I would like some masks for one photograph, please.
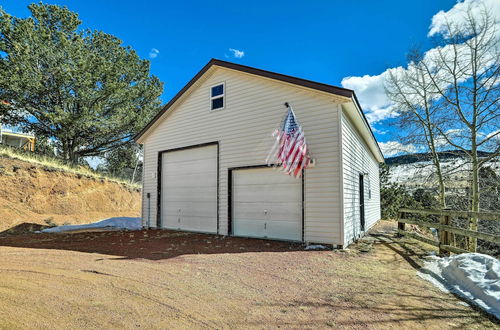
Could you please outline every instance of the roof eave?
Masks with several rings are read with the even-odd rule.
[[[141,143],[141,137],[153,126],[156,121],[160,119],[177,100],[202,76],[213,66],[217,66],[266,77],[272,79],[297,85],[348,98],[351,98],[354,93],[352,90],[330,85],[299,78],[274,72],[264,70],[229,62],[212,58],[180,91],[172,98],[144,128],[135,135],[133,139],[138,143]]]
[[[353,93],[352,99],[358,111],[358,113],[361,113],[363,121],[365,125],[370,133],[372,140],[372,141],[375,145],[378,152],[378,158],[377,160],[381,163],[385,163],[385,159],[375,136],[367,119],[363,111],[355,93]]]
[[[352,100],[358,110],[361,114],[366,127],[369,131],[378,151],[379,161],[384,162],[384,158],[382,153],[365,115],[353,90],[316,82],[278,73],[255,68],[212,58],[156,115],[143,129],[134,136],[134,140],[138,143],[142,143],[142,138],[154,125],[176,102],[193,85],[213,66],[218,66],[260,76],[308,88],[343,97]]]
[[[176,101],[196,82],[214,63],[215,59],[211,59],[184,87],[166,104],[163,107],[150,121],[143,129],[136,134],[133,138],[137,143],[141,143],[141,138],[154,124],[157,120],[161,118]]]

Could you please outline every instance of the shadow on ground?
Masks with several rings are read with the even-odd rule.
[[[15,299],[9,300],[22,302],[23,306],[11,308],[16,320],[21,318],[17,312],[29,315],[53,315],[51,312],[26,313],[25,306],[33,308],[49,306],[49,311],[60,310],[70,305],[57,306],[59,299],[52,299],[54,287],[78,304],[88,299],[86,295],[91,290],[97,301],[106,301],[107,305],[85,310],[80,314],[92,320],[109,320],[110,311],[118,305],[119,319],[128,324],[141,321],[145,327],[157,327],[164,318],[185,318],[184,329],[190,321],[197,326],[209,319],[214,321],[213,328],[278,328],[338,328],[361,329],[383,328],[394,329],[472,329],[497,328],[498,322],[484,314],[470,309],[451,295],[442,293],[427,282],[417,278],[414,271],[421,268],[421,257],[429,252],[416,241],[396,238],[393,224],[385,228],[372,230],[371,235],[350,246],[345,252],[315,252],[303,251],[303,244],[164,230],[153,230],[48,234],[27,233],[0,237],[0,246],[33,249],[29,251],[6,253],[7,265],[3,259],[0,280],[10,280],[3,287],[22,286],[13,292]],[[35,249],[50,249],[102,254],[97,256],[65,253],[56,253],[54,258],[42,258],[46,254]],[[171,262],[151,262],[145,268],[142,262],[108,262],[107,260],[133,259]],[[200,257],[170,260],[180,255],[199,255],[220,254],[211,258]],[[159,312],[143,319],[134,312],[144,310]],[[38,301],[43,297],[47,304],[31,303],[30,298]],[[270,253],[239,255],[248,252],[279,252],[275,254]],[[103,312],[102,319],[96,318],[96,310]],[[299,250],[301,253],[279,253]],[[75,325],[75,320],[69,320],[67,324]],[[84,318],[87,328],[90,321]]]
[[[410,324],[421,326],[414,328],[425,328],[424,324],[430,321],[441,325],[446,324],[449,329],[473,329],[477,328],[478,323],[484,321],[485,316],[495,323],[499,324],[494,318],[482,313],[472,314],[461,306],[452,307],[456,302],[454,298],[443,299],[443,297],[423,294],[418,294],[402,292],[394,296],[390,300],[398,301],[402,300],[407,302],[390,305],[380,306],[360,304],[355,292],[350,299],[356,303],[347,304],[342,302],[291,301],[286,304],[281,303],[267,305],[268,307],[288,313],[299,313],[304,310],[311,309],[322,311],[334,311],[338,315],[352,315],[358,317],[345,318],[341,317],[335,318],[326,316],[321,320],[315,320],[316,322],[321,321],[332,327],[349,328],[383,328],[387,327],[391,328],[408,329]],[[245,326],[268,327],[279,327],[284,325],[280,322],[272,323],[268,321],[264,323],[256,322]],[[309,323],[297,321],[286,325],[296,327],[307,327]],[[359,300],[367,295],[380,295],[384,293],[368,291],[360,294]],[[369,319],[362,316],[367,314],[378,315]],[[379,300],[389,300],[386,296]]]
[[[435,273],[428,269],[423,267],[423,261],[425,256],[429,256],[430,251],[425,248],[422,243],[415,240],[401,237],[397,237],[396,233],[389,234],[387,233],[374,233],[370,235],[377,239],[377,243],[382,245],[390,249],[399,255],[412,267],[417,271],[432,277],[444,287],[448,289],[451,295],[462,301],[481,314],[485,316],[495,323],[500,325],[500,320],[487,313],[476,305],[465,302],[462,297],[451,290],[448,283]],[[430,313],[428,319],[433,318],[438,319],[442,316]],[[433,299],[433,296],[423,296],[421,297],[416,295],[414,296],[423,299]],[[470,324],[464,323],[460,323],[460,329],[466,328]],[[400,306],[403,311],[408,310],[404,306]],[[454,309],[449,311],[453,313]],[[461,309],[457,309],[458,312]]]
[[[26,233],[26,228],[39,230],[44,228],[33,228],[34,224],[20,224],[16,230],[11,229],[0,234],[0,246],[46,249],[69,250],[90,253],[95,253],[118,256],[114,259],[140,259],[159,260],[172,258],[183,255],[258,252],[280,252],[304,250],[304,245],[300,243],[273,241],[269,240],[231,237],[209,234],[193,233],[165,230],[112,231],[65,233],[36,233],[32,232]],[[15,233],[23,234],[11,235]]]

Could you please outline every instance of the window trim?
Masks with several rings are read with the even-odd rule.
[[[222,81],[210,86],[209,91],[209,111],[217,111],[225,109],[226,100],[226,88],[225,81]],[[222,85],[223,87],[223,93],[219,95],[215,96],[212,96],[212,88],[215,87],[219,86]],[[222,98],[223,103],[221,107],[214,109],[212,109],[212,101],[215,99],[220,99],[218,98]]]

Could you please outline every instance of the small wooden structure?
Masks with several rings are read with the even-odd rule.
[[[500,221],[500,213],[479,212],[444,210],[430,210],[410,209],[404,208],[399,210],[398,220],[398,234],[422,241],[423,242],[438,247],[440,255],[449,255],[450,252],[458,254],[462,253],[475,252],[466,250],[453,245],[453,235],[458,234],[466,237],[479,239],[493,243],[500,244],[500,235],[480,232],[456,227],[451,224],[452,217],[469,218],[476,218],[487,221]],[[411,224],[431,228],[436,228],[439,232],[438,241],[413,233],[405,231],[405,224]],[[414,219],[411,218],[412,213],[413,215],[440,216],[440,222],[436,223]]]
[[[35,143],[36,139],[34,135],[25,133],[10,131],[12,130],[5,130],[0,127],[0,144],[23,149],[27,151],[34,152],[35,148]]]

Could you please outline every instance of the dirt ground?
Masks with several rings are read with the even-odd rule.
[[[76,224],[92,222],[115,216],[128,216],[135,217],[139,216],[141,197],[139,190],[130,186],[110,181],[104,178],[100,179],[81,175],[43,166],[28,162],[0,156],[0,232],[10,229],[16,230],[15,226],[27,223],[48,224],[55,224],[60,225],[66,223]]]
[[[290,243],[155,230],[92,233],[3,235],[0,240],[0,328],[189,328],[300,328],[395,329],[471,329],[499,328],[499,324],[450,294],[444,293],[415,275],[423,252],[415,242],[394,239],[391,224],[381,224],[372,236],[343,251],[304,251],[302,246]]]

